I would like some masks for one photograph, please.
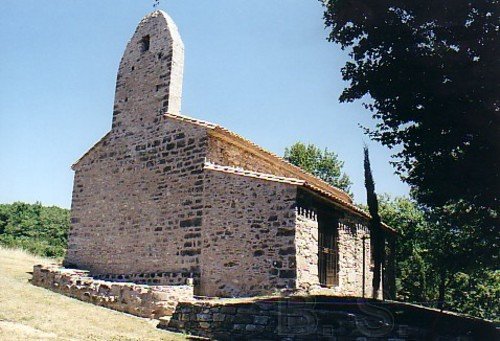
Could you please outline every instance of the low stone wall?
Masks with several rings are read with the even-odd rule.
[[[153,286],[122,282],[114,282],[99,280],[89,276],[87,271],[63,268],[55,265],[44,266],[36,264],[33,271],[32,284],[87,302],[119,311],[146,318],[158,318],[172,315],[179,301],[188,301],[193,299],[193,285],[171,285]]]
[[[178,332],[182,332],[217,340],[366,340],[478,340],[495,340],[500,336],[492,322],[414,305],[397,302],[386,302],[343,297],[313,296],[293,296],[288,298],[232,299],[179,303],[175,312],[170,320],[160,320],[158,327]]]

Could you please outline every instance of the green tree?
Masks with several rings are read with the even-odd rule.
[[[468,274],[460,272],[455,275],[448,291],[446,301],[449,302],[449,308],[456,311],[463,312],[479,317],[498,321],[500,314],[500,305],[497,304],[500,300],[500,271],[491,271],[487,270]]]
[[[462,220],[473,221],[471,226],[479,231],[469,231],[478,237],[489,240],[489,247],[474,255],[489,261],[483,266],[498,267],[499,232],[498,227],[500,180],[499,164],[500,146],[500,121],[498,95],[500,91],[500,68],[498,64],[498,49],[500,45],[499,0],[423,0],[419,1],[407,0],[336,0],[323,2],[325,8],[324,17],[330,40],[349,50],[350,59],[342,69],[343,79],[350,83],[340,96],[342,103],[369,98],[364,104],[377,122],[375,128],[366,130],[372,138],[391,148],[399,147],[400,152],[394,155],[394,164],[398,173],[412,187],[412,194],[420,203],[429,207],[436,214],[458,204],[464,209],[453,214],[451,218],[458,222]],[[437,228],[452,228],[443,234],[452,233],[463,225],[450,223],[450,218],[445,215],[438,220],[446,221]]]
[[[344,162],[339,159],[337,154],[326,149],[322,150],[313,144],[306,144],[298,142],[287,148],[285,148],[284,158],[289,162],[318,177],[330,184],[350,194],[350,187],[352,183],[347,175],[343,171]]]
[[[381,267],[384,261],[384,249],[385,241],[382,229],[377,196],[375,192],[375,184],[371,170],[368,147],[365,144],[364,151],[364,166],[365,186],[367,194],[367,200],[368,210],[371,216],[369,224],[370,228],[370,241],[374,267],[372,272],[374,273],[372,282],[373,292],[372,294],[373,298],[377,298],[381,282]]]
[[[428,225],[423,212],[417,208],[416,202],[404,197],[398,197],[393,199],[387,195],[379,196],[379,213],[383,221],[389,225],[397,229],[399,233],[396,243],[395,258],[396,256],[396,279],[397,295],[399,299],[412,302],[428,302],[430,298],[428,290],[426,277],[429,267],[424,258],[426,251],[426,246],[422,242],[422,238],[428,229]]]
[[[425,242],[429,251],[427,259],[435,271],[438,287],[438,307],[443,308],[450,304],[445,300],[450,287],[456,279],[457,274],[462,272],[468,274],[481,273],[495,266],[495,263],[491,263],[491,259],[498,259],[498,249],[490,244],[489,233],[495,233],[493,226],[491,230],[485,230],[484,220],[474,211],[474,207],[462,202],[458,202],[441,207],[432,209],[425,208],[425,215],[430,227],[426,234]]]
[[[404,197],[392,198],[385,195],[379,197],[379,213],[383,221],[397,229],[400,234],[396,244],[396,282],[398,299],[430,306],[452,310],[485,318],[498,319],[498,310],[497,303],[500,293],[499,271],[490,270],[482,264],[481,249],[485,248],[487,240],[475,235],[474,219],[464,219],[465,214],[456,214],[463,209],[459,204],[447,206],[442,212],[423,209],[413,200]]]
[[[11,247],[19,247],[40,255],[52,257],[56,256],[59,257],[64,255],[67,242],[67,235],[69,227],[69,210],[64,209],[57,207],[44,207],[40,203],[30,204],[20,202],[16,202],[12,204],[4,204],[0,205],[0,244]]]

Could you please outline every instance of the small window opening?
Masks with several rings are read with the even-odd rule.
[[[144,52],[149,50],[150,46],[150,37],[151,36],[147,35],[143,37],[140,42],[140,48],[141,52]]]

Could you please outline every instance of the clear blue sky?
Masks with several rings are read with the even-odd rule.
[[[235,1],[225,0],[162,0],[159,8],[167,11],[177,24],[185,45],[185,63],[182,113],[220,124],[281,155],[285,147],[298,140],[334,150],[345,163],[345,170],[354,182],[353,189],[356,202],[366,202],[363,181],[362,148],[364,141],[369,143],[377,192],[405,195],[409,188],[398,179],[390,163],[390,151],[367,138],[358,125],[374,126],[369,114],[359,103],[341,105],[337,99],[344,85],[339,71],[348,57],[338,46],[327,42],[322,19],[322,9],[318,0]],[[0,203],[23,201],[70,207],[73,175],[69,166],[110,129],[117,67],[127,42],[141,18],[153,9],[153,1],[145,0],[113,1],[97,0],[51,1],[1,0],[0,5],[0,151]]]

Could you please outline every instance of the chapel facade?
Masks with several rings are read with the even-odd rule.
[[[185,284],[191,278],[197,295],[227,297],[266,295],[282,290],[308,290],[322,287],[340,296],[370,296],[373,275],[368,226],[369,214],[354,205],[349,195],[304,171],[242,137],[218,125],[180,114],[184,52],[184,47],[176,26],[170,17],[162,11],[156,11],[143,18],[127,46],[119,66],[111,130],[71,167],[75,171],[71,213],[71,225],[65,266],[88,270],[97,278],[159,285]],[[394,231],[385,225],[386,232],[391,235]]]

